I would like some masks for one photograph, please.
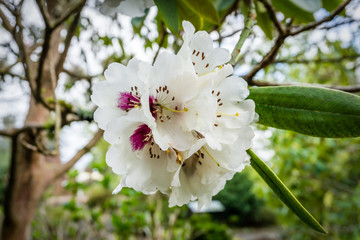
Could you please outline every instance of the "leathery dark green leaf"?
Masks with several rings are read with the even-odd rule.
[[[257,123],[276,128],[290,130],[311,136],[335,138],[348,137],[356,137],[360,136],[360,97],[356,95],[340,91],[317,87],[283,86],[278,87],[260,87],[250,88],[250,93],[249,98],[254,100],[256,107],[255,111],[259,114],[259,120]]]
[[[315,230],[325,234],[326,232],[324,229],[318,222],[302,205],[284,184],[272,170],[253,152],[250,148],[247,152],[251,158],[251,165],[255,170],[280,199],[280,200],[304,222]]]

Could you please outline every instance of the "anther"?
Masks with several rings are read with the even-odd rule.
[[[197,162],[201,165],[202,165],[202,162],[200,161]]]
[[[195,49],[192,54],[194,55],[196,51]]]
[[[218,124],[214,124],[215,127],[218,127]]]
[[[214,94],[214,90],[212,90],[212,94]]]
[[[176,96],[173,96],[172,101],[174,101],[175,97]]]
[[[204,60],[205,56],[203,51],[202,54],[202,60]]]
[[[217,94],[218,97],[220,94],[220,90]]]
[[[208,68],[209,67],[209,63],[207,64],[206,64],[205,68]]]
[[[200,52],[198,51],[196,55],[197,56],[198,56]]]

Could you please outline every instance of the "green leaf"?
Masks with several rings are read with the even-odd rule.
[[[255,3],[256,9],[257,18],[256,16],[257,22],[257,24],[262,30],[265,34],[268,39],[272,39],[273,37],[273,25],[269,15],[264,5],[260,2],[256,1]]]
[[[299,7],[306,11],[310,12],[314,12],[318,10],[322,7],[322,1],[320,0],[290,0]]]
[[[342,3],[342,0],[322,0],[322,5],[326,10],[330,12],[334,10],[336,7]]]
[[[189,7],[189,6],[181,1],[179,1],[178,4],[179,11],[181,19],[183,20],[187,20],[189,21],[194,25],[195,29],[199,30],[202,29],[203,21],[199,15],[190,8]]]
[[[180,25],[180,20],[178,8],[177,3],[177,1],[173,0],[170,1],[166,0],[154,0],[155,3],[158,8],[159,13],[161,17],[166,25],[173,33],[177,35],[179,33]]]
[[[272,0],[273,5],[275,9],[281,12],[288,18],[293,18],[294,22],[301,23],[306,23],[310,22],[315,21],[313,14],[307,11],[306,11],[299,7],[291,1],[289,0]]]
[[[253,152],[249,149],[247,152],[251,158],[251,165],[266,183],[280,199],[283,203],[287,206],[305,223],[314,229],[322,233],[327,233],[323,228],[317,221],[301,204],[285,185],[269,167]]]
[[[342,137],[356,137],[360,136],[360,97],[352,94],[340,91],[314,87],[284,86],[279,87],[267,87],[251,88],[249,98],[254,100],[256,105],[256,111],[259,115],[259,123],[267,126],[295,131],[303,134],[320,137],[329,137],[333,138]]]
[[[185,4],[196,13],[211,23],[218,24],[220,20],[219,21],[219,17],[218,13],[213,4],[210,0],[195,0],[197,1],[189,0],[181,0],[178,2],[182,2]]]

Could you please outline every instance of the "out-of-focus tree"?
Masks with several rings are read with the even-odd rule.
[[[100,9],[101,2],[81,0],[74,1],[58,0],[37,0],[35,4],[36,11],[41,13],[42,21],[36,25],[24,20],[29,10],[24,7],[31,1],[0,1],[0,17],[3,34],[9,37],[1,43],[1,48],[4,53],[0,66],[1,85],[11,81],[25,82],[29,93],[28,111],[24,122],[21,127],[1,130],[0,134],[11,139],[11,158],[8,181],[4,201],[4,220],[2,230],[2,239],[28,239],[31,231],[31,223],[42,195],[47,188],[72,168],[76,162],[96,144],[102,135],[102,130],[97,131],[92,139],[67,162],[61,163],[59,152],[59,136],[62,128],[76,121],[92,121],[92,107],[80,106],[60,98],[55,94],[57,89],[68,91],[80,80],[86,83],[85,106],[88,102],[92,82],[102,77],[91,75],[87,67],[89,61],[88,56],[80,44],[81,39],[87,39],[94,56],[100,58],[104,70],[110,62],[116,61],[125,63],[132,57],[125,45],[129,39],[122,38],[114,33],[105,34],[95,29],[96,21],[85,14],[83,10]],[[267,0],[249,1],[227,0],[201,1],[202,5],[186,0],[168,1],[159,0],[155,1],[159,11],[154,16],[145,11],[145,16],[132,19],[133,37],[138,37],[143,40],[144,46],[156,58],[161,48],[171,48],[175,50],[179,48],[180,24],[183,19],[189,20],[199,29],[217,33],[219,45],[242,29],[244,33],[256,34],[247,27],[239,28],[234,27],[242,24],[242,16],[250,16],[252,23],[257,14],[257,23],[269,40],[270,47],[257,50],[249,48],[241,56],[240,64],[246,63],[248,56],[253,57],[257,60],[243,77],[250,85],[260,86],[283,84],[278,82],[271,83],[257,80],[262,70],[269,71],[269,67],[283,60],[277,57],[280,49],[286,44],[294,44],[290,40],[298,36],[303,37],[305,32],[321,29],[328,31],[339,26],[353,23],[358,24],[352,15],[348,15],[344,10],[351,0],[341,1],[335,0],[323,1],[319,0],[307,5],[295,0],[280,1],[276,0],[271,1]],[[328,43],[337,50],[330,50],[334,56],[327,54],[332,59],[303,59],[297,60],[313,62],[327,60],[331,62],[344,61],[350,62],[357,67],[358,51],[350,48],[351,55],[334,43]],[[314,81],[329,84],[353,84],[355,77],[346,65],[342,74],[346,74],[346,80],[326,81]],[[80,48],[79,65],[74,66],[67,57],[72,48]],[[360,92],[360,86],[326,86],[350,92]],[[115,15],[111,21],[118,31],[123,25]],[[322,6],[323,16],[315,19],[314,15]],[[156,22],[156,29],[151,29],[145,21]],[[256,14],[248,10],[252,4],[256,4]],[[62,74],[68,75],[64,85],[60,80]],[[284,60],[293,61],[295,56],[290,55]],[[352,7],[358,5],[354,0]]]

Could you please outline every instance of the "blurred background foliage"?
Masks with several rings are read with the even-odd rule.
[[[268,142],[260,147],[273,150],[274,154],[269,163],[271,167],[304,205],[322,224],[329,234],[322,235],[308,228],[285,206],[278,199],[250,167],[237,174],[215,198],[225,206],[225,211],[218,213],[192,213],[187,206],[168,208],[168,198],[159,194],[147,196],[130,189],[124,189],[117,195],[110,194],[120,180],[104,162],[108,145],[105,141],[100,141],[90,152],[92,159],[85,169],[71,170],[61,181],[61,189],[55,196],[53,188],[48,189],[41,202],[32,225],[32,239],[220,239],[247,239],[243,229],[256,233],[262,231],[266,234],[256,239],[327,239],[360,239],[360,138],[348,139],[327,139],[310,137],[287,131],[269,129],[271,135]],[[257,75],[257,80],[280,84],[306,83],[345,86],[359,84],[359,20],[350,14],[344,14],[319,30],[315,37],[313,32],[304,33],[286,41],[281,48],[276,59]],[[156,56],[161,46],[176,52],[180,46],[179,33],[182,19],[190,20],[198,29],[212,30],[220,46],[241,30],[243,20],[247,13],[246,2],[230,0],[198,1],[208,4],[201,10],[187,0],[172,1],[155,0],[159,8],[171,6],[169,11],[160,11],[153,16],[146,9],[145,16],[131,19],[133,39],[137,36],[143,40],[143,51],[150,51]],[[255,65],[267,52],[277,36],[275,28],[262,1],[256,1],[257,22],[245,46],[241,59],[234,71],[244,73],[243,66],[249,68]],[[108,51],[107,55],[101,59],[104,70],[111,61],[125,64],[134,55],[128,52],[123,39],[111,34],[98,34],[92,27],[94,19],[82,17],[75,36],[80,41],[81,33],[88,29],[94,30],[88,39],[94,53]],[[288,23],[288,17],[292,18],[294,24],[305,24],[319,18],[313,13],[327,14],[336,8],[341,1],[313,1],[320,4],[320,8],[306,9],[296,0],[273,0],[272,3],[283,23]],[[9,175],[11,144],[9,139],[0,136],[0,203],[2,216],[5,189]],[[86,75],[87,70],[75,65],[64,80],[63,91],[69,92],[82,82],[87,86],[83,94],[88,104],[93,76]],[[326,30],[342,27],[349,27],[350,41],[345,41],[338,37],[334,37]],[[68,108],[75,106],[82,119],[91,119],[92,111],[76,106],[75,102]],[[8,115],[3,118],[3,128],[10,129],[15,125],[16,117]],[[157,23],[154,36],[148,21]],[[260,38],[261,42],[256,50],[250,47]],[[82,61],[86,62],[86,53],[81,50]],[[264,127],[257,126],[260,137]],[[353,6],[358,6],[359,2],[355,0]],[[114,18],[115,24],[122,25]],[[342,21],[346,23],[333,26]],[[5,82],[3,74],[0,79]]]

